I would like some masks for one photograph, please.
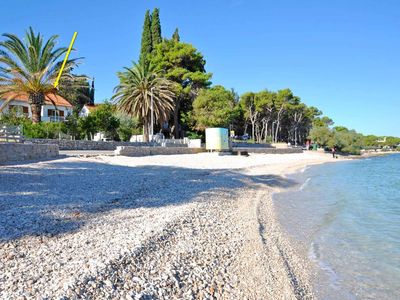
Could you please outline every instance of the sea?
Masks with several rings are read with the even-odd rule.
[[[291,188],[282,193],[275,194],[273,198],[280,223],[295,245],[308,256],[315,268],[314,288],[318,299],[400,299],[400,154],[388,155],[308,167],[290,178],[294,183]]]

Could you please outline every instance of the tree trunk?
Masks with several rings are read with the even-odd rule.
[[[264,142],[267,143],[268,129],[268,120],[265,125],[265,129]]]
[[[180,99],[177,98],[175,101],[173,116],[174,118],[174,135],[175,139],[179,139],[180,137],[179,119],[179,113],[180,103]]]
[[[32,122],[36,124],[41,122],[41,110],[42,106],[44,103],[45,95],[42,93],[31,93],[33,94],[29,94],[29,103],[31,107],[32,117]]]
[[[271,140],[273,144],[275,142],[274,137],[275,124],[277,123],[273,122],[272,121],[271,132]]]
[[[266,123],[264,119],[262,122],[261,132],[260,130],[259,139],[259,143],[261,143],[263,138],[263,134],[265,137],[264,133],[265,135],[265,123]]]
[[[278,141],[278,133],[280,125],[280,121],[278,121],[276,126],[275,137],[274,138],[276,144]]]
[[[150,121],[149,123],[147,116],[144,120],[143,127],[143,142],[149,142],[149,125]]]
[[[260,128],[258,122],[256,125],[255,140],[255,142],[258,143],[260,142]]]
[[[245,122],[244,129],[244,133],[242,134],[247,134],[247,130],[248,124],[249,123]]]

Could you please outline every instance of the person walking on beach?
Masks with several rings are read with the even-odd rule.
[[[335,158],[335,155],[336,151],[335,147],[332,147],[331,151],[332,153],[333,158]]]

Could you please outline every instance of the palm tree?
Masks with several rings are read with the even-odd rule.
[[[30,27],[25,36],[24,41],[13,34],[3,34],[7,39],[0,43],[0,97],[7,100],[0,109],[0,111],[5,107],[7,103],[21,95],[27,95],[32,113],[32,120],[35,124],[41,121],[41,108],[44,103],[46,96],[52,94],[58,94],[57,89],[53,86],[60,70],[62,62],[60,60],[69,49],[65,47],[55,48],[58,35],[53,35],[44,43],[42,35],[34,33],[33,29]],[[70,72],[77,65],[80,58],[67,60],[60,82],[67,82],[74,79]]]
[[[136,117],[143,123],[143,134],[145,143],[149,140],[149,133],[151,114],[151,96],[153,96],[153,107],[155,118],[159,124],[168,120],[170,113],[173,109],[174,99],[174,83],[171,81],[159,76],[154,65],[144,62],[137,64],[135,62],[132,68],[125,68],[125,72],[119,72],[118,76],[120,80],[120,84],[114,89],[115,93],[113,99],[120,111],[128,115]]]

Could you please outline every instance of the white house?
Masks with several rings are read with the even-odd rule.
[[[72,113],[73,108],[72,104],[62,97],[58,95],[50,94],[52,95],[46,95],[44,104],[41,110],[41,120],[44,121],[57,122],[64,121],[66,117]],[[0,114],[4,113],[8,113],[10,109],[14,109],[18,114],[28,116],[26,117],[32,118],[31,108],[28,101],[28,94],[8,94],[3,97],[5,99],[0,99]],[[6,104],[6,99],[13,99],[7,103]]]
[[[86,117],[98,107],[98,105],[94,104],[85,104],[79,113],[79,116],[82,117]]]

